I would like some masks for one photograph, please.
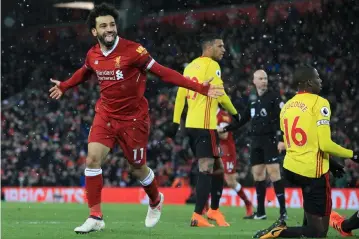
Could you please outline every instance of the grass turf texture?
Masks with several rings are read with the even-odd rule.
[[[190,228],[190,219],[194,206],[190,205],[177,206],[167,205],[163,206],[163,211],[161,219],[158,225],[151,229],[145,228],[144,221],[148,207],[141,205],[117,204],[104,204],[103,209],[106,226],[105,230],[101,232],[95,232],[85,235],[75,234],[73,229],[84,222],[88,214],[88,210],[86,205],[73,204],[46,204],[24,203],[13,203],[3,202],[1,205],[1,228],[2,234],[1,238],[6,239],[46,239],[53,238],[60,239],[87,238],[116,239],[133,238],[137,239],[160,238],[206,238],[241,238],[251,238],[257,230],[266,228],[274,222],[280,213],[278,209],[267,209],[268,220],[243,220],[244,212],[244,208],[226,207],[221,208],[231,226],[227,228]],[[301,225],[303,213],[302,209],[288,209],[289,220],[286,223],[291,226]],[[332,229],[329,229],[328,238],[339,238],[338,233]],[[337,210],[344,215],[351,216],[355,211],[343,210]]]

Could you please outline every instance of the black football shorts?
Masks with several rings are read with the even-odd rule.
[[[250,152],[250,162],[252,166],[262,164],[272,164],[279,163],[280,159],[279,158],[279,153],[277,147],[277,140],[275,136],[254,136],[256,137],[252,137],[251,141]]]
[[[329,216],[331,212],[332,205],[331,194],[331,188],[329,180],[329,171],[325,174],[324,174],[319,178],[309,178],[295,173],[284,168],[284,178],[288,180],[292,184],[296,186],[301,187],[303,196],[303,206],[305,211],[313,215],[324,216]]]
[[[191,149],[193,153],[197,159],[202,158],[216,158],[220,157],[220,153],[219,138],[217,131],[217,130],[204,129],[192,128],[186,128],[186,133],[189,138],[189,141]]]

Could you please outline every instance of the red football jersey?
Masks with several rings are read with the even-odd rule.
[[[224,157],[225,156],[230,156],[235,155],[236,152],[235,143],[232,132],[228,132],[228,136],[227,139],[223,140],[224,139],[220,139],[220,146]],[[232,122],[232,117],[225,111],[221,109],[217,112],[217,121],[218,127],[222,128],[228,125]]]
[[[129,120],[145,118],[148,114],[148,103],[144,96],[146,81],[146,71],[148,70],[160,77],[163,81],[198,92],[203,95],[207,95],[211,85],[204,85],[187,79],[177,72],[161,65],[155,62],[144,47],[137,43],[118,37],[117,37],[113,47],[106,52],[102,51],[98,43],[88,51],[84,65],[74,73],[70,79],[60,83],[59,88],[64,93],[69,89],[87,80],[92,73],[96,73],[100,87],[100,98],[96,104],[96,112],[120,120]]]
[[[103,52],[98,44],[91,48],[88,53],[85,62],[85,67],[93,71],[97,76],[100,87],[100,97],[96,104],[95,110],[99,113],[103,113],[113,118],[124,120],[128,120],[141,117],[148,114],[148,103],[144,95],[146,87],[146,72],[151,66],[151,61],[154,62],[147,51],[140,44],[118,37],[113,48],[107,52]]]
[[[115,42],[113,48],[105,52],[102,51],[98,43],[89,50],[86,57],[84,66],[76,72],[70,80],[61,83],[60,88],[64,91],[80,83],[88,78],[86,76],[92,73],[96,73],[100,88],[100,97],[96,104],[95,108],[96,112],[114,118],[122,120],[130,120],[138,118],[144,118],[148,113],[148,103],[144,95],[146,87],[146,70],[149,70],[155,62],[151,57],[144,47],[137,43],[118,37]]]

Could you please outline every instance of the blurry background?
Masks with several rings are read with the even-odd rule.
[[[120,36],[142,43],[155,59],[162,64],[182,72],[187,63],[200,55],[200,49],[196,42],[200,33],[204,31],[216,32],[223,37],[227,53],[221,62],[222,74],[226,89],[238,109],[242,109],[247,102],[257,98],[251,82],[251,72],[260,67],[268,72],[270,85],[281,93],[283,99],[288,99],[295,93],[291,87],[293,69],[301,64],[311,64],[318,69],[324,84],[322,95],[330,100],[332,108],[332,133],[334,141],[348,148],[358,148],[359,111],[358,78],[359,3],[354,0],[316,0],[270,1],[246,0],[158,0],[154,1],[134,0],[108,0],[119,8],[121,16],[118,24]],[[1,67],[1,132],[1,186],[79,186],[84,184],[83,174],[87,148],[87,136],[94,114],[94,105],[99,95],[96,79],[92,78],[85,84],[70,91],[59,101],[49,99],[48,90],[51,86],[49,78],[65,80],[78,68],[82,66],[87,51],[96,41],[90,35],[85,22],[89,9],[102,1],[77,3],[77,8],[58,8],[54,4],[67,2],[56,0],[15,0],[2,2],[1,25],[1,52],[2,56]],[[172,120],[173,106],[176,88],[165,84],[149,75],[146,95],[149,99],[152,124],[151,135],[148,147],[148,164],[155,170],[160,186],[177,186],[177,183],[186,184],[189,177],[193,177],[196,168],[191,168],[193,157],[185,138],[179,134],[175,141],[165,139],[164,134],[168,122]],[[121,151],[117,148],[108,156],[103,168],[105,186],[138,186],[138,182],[132,178],[128,171],[128,165]],[[235,134],[239,158],[238,170],[241,183],[246,186],[253,186],[249,168],[249,140],[246,127]],[[359,167],[346,159],[346,176],[339,180],[331,179],[334,187],[359,187]]]

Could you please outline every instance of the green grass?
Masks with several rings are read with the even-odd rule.
[[[46,204],[24,203],[10,203],[4,202],[2,205],[2,239],[49,239],[53,238],[60,239],[86,238],[117,239],[132,238],[136,239],[153,238],[184,238],[188,239],[193,238],[225,238],[251,238],[256,231],[267,227],[278,217],[278,209],[267,209],[268,219],[263,221],[243,220],[244,208],[224,207],[221,208],[232,227],[226,228],[191,228],[189,225],[189,220],[194,207],[192,205],[184,206],[175,206],[165,205],[160,223],[155,228],[149,229],[144,227],[144,220],[148,207],[141,205],[115,204],[103,204],[103,211],[105,215],[106,228],[103,232],[98,232],[85,235],[78,235],[73,232],[74,228],[83,223],[87,216],[88,211],[86,205],[70,204]],[[303,211],[300,209],[290,209],[288,224],[293,226],[301,224]],[[333,238],[339,237],[337,233],[331,228],[328,237]],[[339,211],[348,216],[355,211]]]

